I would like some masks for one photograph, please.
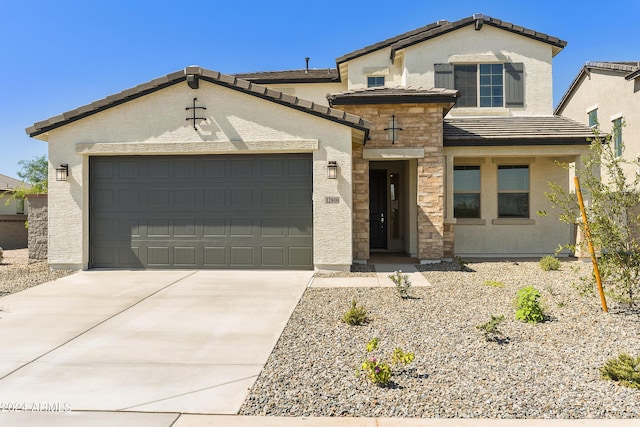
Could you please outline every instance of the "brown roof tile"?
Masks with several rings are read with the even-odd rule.
[[[448,118],[444,120],[443,133],[445,146],[503,146],[589,144],[589,140],[594,138],[593,130],[587,126],[561,116],[541,116],[529,117],[488,117]]]
[[[32,126],[26,129],[27,134],[32,137],[45,133],[50,130],[63,126],[80,119],[169,86],[186,81],[187,75],[193,74],[197,75],[203,80],[286,106],[294,109],[361,130],[367,134],[370,126],[369,122],[357,116],[348,115],[341,111],[314,104],[313,102],[301,99],[294,96],[286,95],[281,92],[232,76],[194,66],[190,66],[182,70],[123,91],[92,103],[64,113],[44,121],[37,122]]]
[[[366,88],[326,95],[330,106],[339,105],[370,104],[387,104],[410,103],[443,103],[450,104],[450,109],[456,101],[459,92],[456,90],[437,88],[426,89],[422,88],[400,87],[395,88],[383,87],[376,88]]]
[[[556,53],[565,47],[567,43],[555,37],[526,28],[483,15],[478,14],[453,22],[443,21],[439,21],[417,29],[388,39],[352,52],[340,57],[336,60],[338,66],[343,63],[356,58],[387,47],[391,47],[391,58],[395,57],[395,52],[401,49],[450,32],[469,25],[479,23],[485,25],[489,25],[546,43],[550,44],[557,49]]]
[[[316,83],[339,82],[340,78],[336,69],[300,69],[296,70],[273,71],[265,72],[259,72],[235,74],[236,77],[260,84],[293,83]]]

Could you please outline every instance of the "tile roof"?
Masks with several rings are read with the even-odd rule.
[[[23,188],[27,189],[32,187],[29,184],[14,178],[1,174],[0,175],[0,192],[11,191],[19,188]]]
[[[579,84],[589,71],[594,70],[600,70],[616,72],[625,77],[626,80],[630,80],[640,76],[640,61],[620,61],[616,62],[594,61],[587,61],[573,80],[566,91],[555,109],[554,114],[560,115],[565,107],[569,99]]]
[[[439,21],[385,40],[341,56],[336,61],[338,65],[345,62],[390,46],[392,51],[391,56],[393,60],[396,51],[407,47],[461,28],[472,24],[477,26],[488,25],[511,32],[546,43],[551,44],[554,48],[554,55],[564,48],[567,42],[555,37],[507,22],[480,14],[478,14],[453,22],[444,21]]]
[[[243,73],[235,74],[236,77],[260,84],[295,83],[316,83],[339,82],[340,78],[337,69],[333,68],[327,68],[325,69],[302,69],[294,70],[272,71],[261,72]]]
[[[443,132],[445,146],[507,146],[589,144],[589,140],[595,137],[591,128],[567,118],[559,116],[524,116],[522,117],[489,117],[445,118]]]
[[[27,134],[32,137],[43,134],[51,130],[132,100],[181,82],[187,81],[187,76],[195,76],[205,81],[273,102],[363,131],[366,135],[370,126],[369,122],[357,116],[293,96],[229,75],[195,66],[189,66],[184,69],[153,80],[89,104],[37,123],[26,129]]]
[[[446,103],[451,105],[446,111],[447,111],[455,104],[459,91],[450,89],[436,88],[426,89],[422,88],[402,87],[379,87],[375,88],[366,88],[326,95],[330,106],[339,105],[370,104],[387,104],[410,103]]]

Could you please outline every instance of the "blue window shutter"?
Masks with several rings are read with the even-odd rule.
[[[524,107],[524,63],[504,63],[505,75],[505,107],[509,108],[512,107]]]
[[[453,64],[443,63],[441,64],[434,64],[435,79],[434,83],[434,87],[440,88],[451,89],[455,89],[454,84],[454,68]]]

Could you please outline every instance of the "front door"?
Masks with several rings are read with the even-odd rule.
[[[370,170],[369,184],[370,192],[369,202],[370,218],[370,249],[387,249],[387,225],[388,221],[387,214],[387,178],[387,170]]]

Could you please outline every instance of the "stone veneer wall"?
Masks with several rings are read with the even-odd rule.
[[[346,105],[338,107],[348,112],[358,115],[371,122],[370,139],[366,144],[366,148],[424,148],[426,157],[418,159],[417,170],[418,238],[418,258],[422,260],[437,260],[452,256],[454,240],[454,224],[444,224],[445,166],[443,152],[443,104],[382,104],[380,105]],[[355,260],[365,260],[369,258],[369,161],[362,158],[363,147],[353,147],[353,211],[354,225],[353,248]],[[397,126],[402,128],[393,146],[387,138],[387,130],[393,114],[396,118]]]
[[[48,194],[29,194],[26,198],[28,213],[28,220],[29,224],[28,231],[28,253],[30,261],[35,261],[46,260],[48,256]]]

